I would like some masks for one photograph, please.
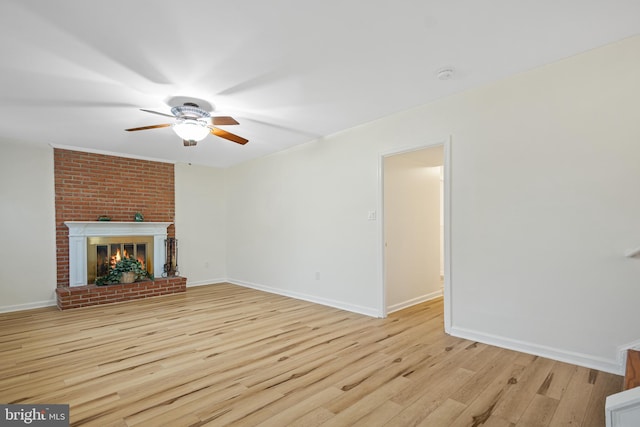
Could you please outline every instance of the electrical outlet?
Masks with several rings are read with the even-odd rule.
[[[368,212],[368,217],[367,217],[369,221],[373,221],[376,220],[377,216],[377,214],[375,210]]]

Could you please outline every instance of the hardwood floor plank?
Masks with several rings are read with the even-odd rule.
[[[280,410],[272,405],[270,409],[271,415],[263,421],[258,423],[256,418],[245,418],[244,423],[237,423],[234,425],[243,426],[278,427],[291,425],[295,421],[304,417],[329,401],[343,394],[341,390],[333,387],[329,387],[304,399],[288,406]],[[327,417],[323,422],[329,419]]]
[[[618,393],[622,390],[624,379],[622,376],[617,376],[601,372],[590,370],[591,373],[597,373],[590,398],[586,410],[585,416],[583,422],[584,426],[588,427],[605,426],[605,404],[606,396],[616,393]]]
[[[460,367],[472,371],[476,372],[482,369],[488,363],[505,350],[498,347],[490,346],[485,344],[479,343],[474,343],[470,345],[479,347],[477,353],[467,359]]]
[[[467,404],[473,400],[504,370],[504,366],[513,363],[517,355],[514,351],[503,350],[495,354],[494,358],[490,360],[477,372],[460,388],[451,395],[451,398],[462,403]]]
[[[445,426],[508,427],[530,425],[602,425],[605,395],[621,390],[622,377],[616,376],[449,336],[443,333],[443,304],[441,299],[423,303],[391,314],[387,319],[378,319],[228,284],[189,288],[186,293],[118,304],[63,311],[51,308],[0,314],[0,403],[69,403],[72,426],[263,426]]]
[[[575,366],[565,363],[556,361],[552,367],[544,382],[537,391],[536,393],[559,400],[560,400],[567,388],[570,380],[575,372]]]
[[[574,426],[578,426],[582,424],[593,387],[593,384],[589,382],[590,370],[587,368],[572,366],[573,373],[567,385],[566,389],[562,394],[557,408],[549,425],[551,427]]]
[[[330,419],[335,415],[323,407],[319,407],[294,421],[290,423],[287,427],[316,427],[321,425],[326,422]]]
[[[448,426],[454,420],[466,409],[466,405],[451,399],[447,399],[428,415],[419,422],[416,426],[420,427],[443,426]]]
[[[222,402],[212,408],[207,408],[201,411],[196,412],[202,421],[200,425],[205,426],[226,426],[236,422],[242,421],[242,419],[255,412],[267,409],[269,405],[284,396],[272,390],[263,390],[256,393],[250,392],[230,401]]]
[[[398,414],[402,410],[402,406],[388,400],[386,401],[353,424],[353,427],[380,427],[386,425],[387,422]]]
[[[387,355],[378,363],[374,365],[371,363],[359,370],[349,370],[352,374],[344,373],[349,376],[344,376],[334,385],[338,388],[344,391],[343,395],[326,405],[326,408],[335,413],[341,412],[368,394],[398,377],[404,377],[404,375],[412,370],[414,366],[419,364],[431,357],[426,353],[419,350],[405,355],[395,354]]]
[[[496,416],[495,409],[505,396],[509,394],[509,391],[517,385],[526,367],[515,363],[518,359],[517,357],[513,363],[503,366],[503,368],[486,388],[472,400],[465,410],[450,425],[450,427],[458,427],[479,426]]]
[[[538,357],[530,364],[525,369],[519,377],[513,387],[509,388],[495,408],[494,414],[516,424],[535,396],[547,377],[554,363],[552,360]]]
[[[422,420],[427,418],[440,407],[440,405],[447,401],[451,395],[465,383],[474,373],[461,367],[452,372],[449,371],[447,377],[441,377],[436,381],[430,381],[427,387],[423,387],[417,394],[411,403],[404,406],[404,409],[387,423],[388,427],[399,425],[418,425]],[[417,390],[413,386],[412,390]]]
[[[523,427],[544,427],[548,426],[553,416],[558,404],[558,400],[540,394],[536,394],[516,425]]]
[[[480,425],[483,427],[516,427],[516,424],[508,421],[496,416],[491,416],[487,421]]]
[[[431,358],[426,359],[409,372],[403,375],[411,380],[411,384],[391,399],[404,406],[408,406],[419,398],[424,390],[426,384],[435,384],[447,377],[457,370],[458,366],[478,348],[476,347],[469,347],[470,342],[465,340],[448,340],[438,346],[440,348],[434,348],[434,354]]]
[[[410,380],[400,376],[382,385],[353,403],[330,419],[321,425],[324,427],[339,427],[352,425],[361,420],[380,406],[387,401],[400,390],[406,387]]]

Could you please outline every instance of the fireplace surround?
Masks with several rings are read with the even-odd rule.
[[[158,278],[163,274],[165,259],[165,250],[164,243],[167,238],[167,229],[171,222],[140,222],[78,221],[66,221],[65,224],[69,230],[69,287],[83,286],[89,284],[91,279],[95,280],[96,272],[89,272],[88,251],[89,246],[88,241],[97,237],[117,238],[115,240],[125,243],[137,241],[146,236],[150,238],[152,248],[147,249],[151,256],[145,259],[151,260],[153,267],[152,274]]]
[[[58,148],[54,148],[55,200],[56,217],[57,305],[62,310],[186,292],[186,278],[169,274],[164,278],[165,248],[165,239],[175,238],[175,227],[172,223],[175,217],[174,164],[168,163]],[[108,238],[125,235],[151,238],[153,242],[152,259],[147,258],[146,266],[153,268],[154,279],[126,284],[116,284],[105,286],[90,284],[88,279],[87,238],[89,234]],[[132,250],[138,255],[138,249],[130,246],[132,238],[118,239],[113,244],[121,243],[121,251]],[[144,213],[145,222],[134,222],[136,212]],[[158,225],[156,232],[141,232],[140,230]],[[95,221],[102,216],[110,217],[113,221]],[[143,250],[151,250],[149,244]]]
[[[70,286],[60,286],[56,287],[57,305],[61,310],[84,307],[185,292],[187,278],[176,276],[164,277],[167,231],[172,222],[145,222],[67,221],[65,223],[69,230],[69,268]],[[120,247],[122,251],[127,250],[138,256],[139,249],[136,245],[144,245],[145,259],[150,260],[148,267],[153,266],[154,279],[126,284],[115,284],[103,286],[88,283],[88,272],[89,268],[88,249],[92,247],[91,242],[97,238],[105,238],[104,242],[111,246],[109,250]],[[97,262],[93,259],[92,264]]]

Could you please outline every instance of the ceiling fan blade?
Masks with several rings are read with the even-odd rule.
[[[211,133],[217,136],[237,143],[243,145],[247,143],[249,141],[246,139],[231,133],[215,127],[211,129]]]
[[[172,118],[177,118],[173,115],[166,114],[164,113],[158,112],[151,110],[143,109],[139,109],[142,111],[150,113],[155,114]]]
[[[140,127],[136,128],[124,129],[127,131],[135,131],[151,129],[168,127],[172,125],[170,124],[158,124],[160,125],[155,125]]]
[[[239,123],[233,118],[229,116],[219,116],[217,117],[212,117],[212,124],[217,126],[222,125],[238,125]]]

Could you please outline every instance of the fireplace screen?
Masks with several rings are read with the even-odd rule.
[[[121,258],[128,257],[134,258],[141,262],[145,269],[153,274],[153,236],[127,236],[125,237],[87,237],[87,283],[91,284],[95,283],[96,278],[106,275],[110,271]]]

